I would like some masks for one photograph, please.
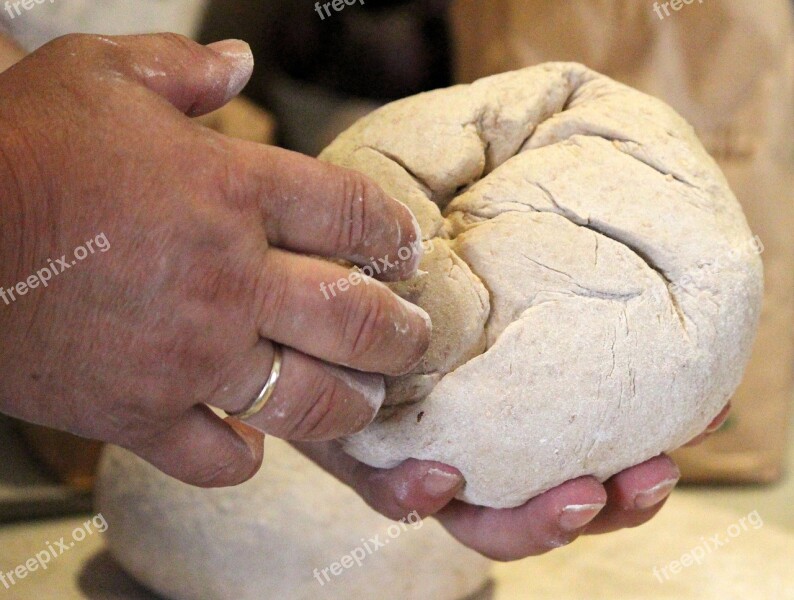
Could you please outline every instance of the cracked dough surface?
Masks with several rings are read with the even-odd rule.
[[[400,100],[377,110],[340,135],[319,158],[366,173],[416,214],[428,246],[416,279],[391,285],[395,292],[426,309],[435,329],[428,354],[412,374],[388,381],[386,406],[370,426],[345,441],[345,451],[371,466],[390,468],[409,458],[439,461],[459,468],[467,482],[458,499],[488,507],[511,507],[568,480],[587,474],[603,480],[626,468],[680,446],[701,432],[726,403],[741,379],[758,321],[763,287],[761,262],[742,211],[715,162],[708,156],[689,125],[666,104],[574,63],[550,63]]]

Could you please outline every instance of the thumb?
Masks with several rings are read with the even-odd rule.
[[[125,73],[164,98],[182,112],[191,117],[206,114],[221,107],[240,93],[247,84],[253,72],[254,60],[250,47],[247,43],[239,40],[226,40],[203,46],[183,36],[171,33],[103,38],[119,47]]]
[[[251,478],[260,468],[263,458],[264,447],[262,434],[240,422],[231,419],[224,420],[217,416],[206,406],[200,405],[192,408],[170,427],[144,443],[130,446],[130,450],[168,475],[192,485],[209,488],[238,485]]]

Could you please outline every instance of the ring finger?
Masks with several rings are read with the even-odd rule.
[[[316,441],[333,439],[359,431],[371,422],[382,403],[385,393],[383,378],[378,375],[359,372],[331,365],[288,347],[283,347],[280,375],[275,383],[272,395],[260,412],[246,419],[245,423],[273,436],[288,440]],[[233,368],[211,403],[233,415],[247,409],[268,380],[274,361],[274,347],[268,340],[261,340],[246,359]]]

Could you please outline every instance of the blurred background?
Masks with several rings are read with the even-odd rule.
[[[28,51],[68,31],[123,33],[172,30],[205,42],[236,37],[250,42],[256,57],[256,71],[242,99],[204,119],[205,124],[230,134],[315,155],[355,120],[391,100],[551,60],[577,61],[668,102],[693,124],[707,149],[720,164],[764,247],[766,294],[760,331],[745,380],[734,398],[732,415],[724,427],[700,447],[683,450],[675,455],[690,485],[663,510],[663,527],[675,529],[666,544],[714,532],[696,528],[712,515],[741,515],[757,509],[771,528],[779,528],[783,546],[794,552],[794,483],[785,468],[793,453],[790,443],[794,371],[794,59],[793,4],[788,0],[714,0],[664,3],[636,0],[370,0],[322,16],[310,0],[138,0],[65,0],[39,6],[24,17],[3,24]],[[90,510],[90,493],[100,448],[95,444],[8,420],[1,422],[0,521],[14,524],[0,529],[0,549],[24,543],[25,527],[31,520]],[[629,573],[588,563],[584,556],[628,551],[650,540],[630,531],[624,539],[596,540],[524,565],[521,576],[505,567],[503,590],[518,589],[520,577],[538,577],[573,564],[600,581],[594,589],[569,573],[569,588],[547,588],[562,597],[581,597],[577,589],[603,590],[603,597],[621,597],[636,584]],[[756,590],[751,597],[793,597],[763,595],[763,585],[751,579],[770,575],[741,571],[748,558],[737,553],[732,559],[715,559],[709,570],[689,571],[679,585],[702,585],[721,579]],[[689,590],[670,586],[641,597],[662,597]],[[766,550],[759,545],[741,550],[761,557]]]

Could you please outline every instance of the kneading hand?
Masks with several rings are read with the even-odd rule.
[[[247,424],[289,440],[328,440],[359,430],[371,421],[383,398],[383,377],[372,373],[400,374],[411,369],[427,348],[430,332],[424,314],[375,281],[352,286],[329,303],[320,284],[349,277],[349,269],[317,256],[359,263],[417,245],[418,226],[410,212],[361,175],[290,152],[222,137],[188,119],[222,106],[240,91],[252,73],[253,59],[246,44],[231,40],[206,48],[174,34],[130,37],[69,36],[52,42],[0,75],[0,283],[6,294],[0,301],[0,410],[15,417],[125,446],[170,475],[201,486],[232,485],[251,477],[262,461],[262,434],[239,421],[219,419],[206,405],[238,413],[255,398],[269,376],[276,342],[284,347],[282,373],[269,404]],[[388,280],[412,275],[420,257],[420,252],[383,275]]]

